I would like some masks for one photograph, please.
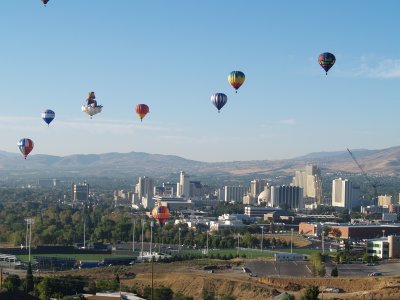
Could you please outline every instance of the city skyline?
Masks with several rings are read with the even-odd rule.
[[[126,0],[118,1],[118,5],[108,1],[50,1],[45,8],[38,0],[0,3],[0,31],[5,46],[0,49],[2,68],[0,75],[0,130],[2,138],[1,150],[18,153],[17,142],[22,138],[31,138],[35,144],[32,154],[57,155],[142,152],[178,156],[194,160],[209,162],[286,159],[316,152],[350,149],[381,149],[399,145],[395,129],[400,125],[397,116],[398,81],[400,77],[400,43],[394,39],[400,24],[396,14],[400,4],[395,1],[357,3],[309,1],[303,3],[254,1],[251,5],[239,1],[165,2],[137,3]],[[91,119],[80,111],[88,92],[96,91],[98,103],[104,105],[104,111]],[[327,76],[317,62],[318,54],[327,51],[334,53],[337,60]],[[226,78],[234,69],[246,73],[246,81],[236,94]],[[217,92],[226,93],[228,101],[218,114],[209,97]],[[150,112],[141,123],[133,110],[140,102],[150,106]],[[54,109],[56,117],[49,127],[40,118],[45,109]],[[324,7],[332,7],[331,13],[320,13]]]

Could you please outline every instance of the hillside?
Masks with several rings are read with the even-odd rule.
[[[225,176],[243,176],[247,175],[264,176],[271,174],[292,174],[296,170],[304,169],[305,164],[313,163],[319,166],[324,173],[333,172],[360,173],[359,169],[347,151],[313,153],[297,158],[281,160],[262,160],[223,162],[210,163],[191,160],[172,155],[151,154],[140,152],[93,154],[78,154],[63,157],[39,154],[30,156],[25,160],[17,154],[0,151],[0,174],[26,175],[40,172],[43,176],[61,174],[66,175],[70,174],[115,176],[130,176],[136,174],[152,174],[156,176],[161,176],[179,172],[183,170],[191,174],[205,175],[210,174]],[[353,150],[352,152],[368,174],[375,175],[396,175],[400,173],[400,146],[378,150]]]

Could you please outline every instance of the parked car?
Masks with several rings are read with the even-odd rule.
[[[380,272],[373,272],[369,274],[367,275],[369,276],[382,276],[382,273]]]

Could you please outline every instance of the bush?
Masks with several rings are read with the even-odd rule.
[[[334,277],[338,277],[338,269],[336,265],[332,270],[331,272],[331,276]]]
[[[318,286],[309,286],[306,290],[304,294],[301,298],[301,300],[318,300],[319,290]]]

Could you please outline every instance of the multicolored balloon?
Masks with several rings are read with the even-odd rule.
[[[145,104],[140,104],[136,105],[135,111],[138,116],[140,118],[141,122],[142,120],[147,114],[148,112],[149,114],[149,107]]]
[[[19,150],[20,150],[23,155],[25,159],[32,150],[34,146],[34,144],[32,140],[28,138],[22,138],[18,143]]]
[[[211,100],[214,106],[218,109],[218,113],[219,113],[221,109],[227,102],[228,98],[225,94],[221,93],[216,93],[211,96]]]
[[[320,54],[318,58],[318,61],[321,67],[325,70],[327,76],[327,74],[330,68],[334,65],[336,60],[335,56],[331,53],[327,52]]]
[[[48,127],[51,122],[52,122],[55,117],[55,112],[49,109],[45,110],[42,114],[42,118],[48,125]]]
[[[153,218],[157,220],[160,224],[160,225],[164,224],[169,217],[170,217],[170,213],[168,208],[165,206],[157,206],[152,210],[152,214]]]
[[[237,94],[237,91],[244,82],[245,80],[245,75],[243,72],[239,71],[232,71],[228,76],[228,80],[231,85],[235,88]]]

